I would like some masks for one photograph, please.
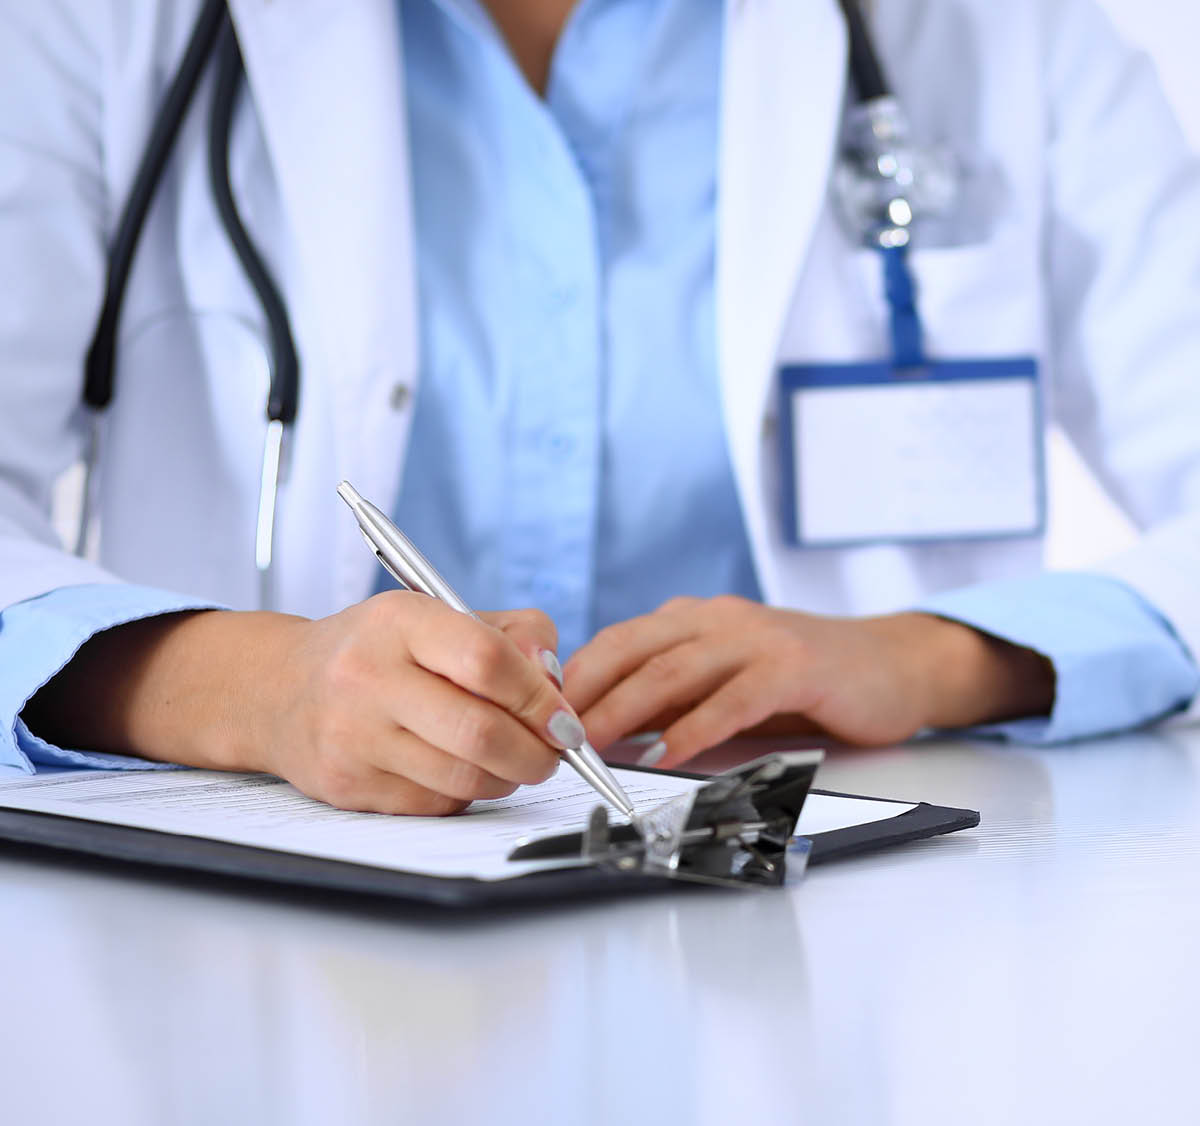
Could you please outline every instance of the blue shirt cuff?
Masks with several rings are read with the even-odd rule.
[[[188,610],[216,608],[210,604],[152,588],[119,584],[91,584],[62,588],[6,608],[0,615],[0,767],[32,773],[39,767],[94,767],[108,769],[174,769],[171,765],[120,754],[93,752],[53,746],[29,730],[20,713],[32,695],[64,668],[88,639],[106,629],[149,617]]]
[[[1136,592],[1113,578],[1082,573],[1046,573],[1031,577],[980,584],[931,597],[914,609],[963,623],[996,638],[1035,651],[1049,659],[1056,673],[1056,698],[1050,715],[979,727],[972,730],[1030,744],[1056,743],[1134,729],[1186,708],[1200,687],[1200,674],[1194,660],[1162,615]]]

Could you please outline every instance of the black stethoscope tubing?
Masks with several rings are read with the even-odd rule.
[[[134,257],[151,204],[207,63],[215,52],[217,65],[208,135],[208,154],[211,191],[224,229],[258,299],[267,322],[271,346],[270,384],[266,407],[267,421],[290,425],[296,417],[299,393],[299,363],[285,303],[275,282],[243,224],[234,199],[229,172],[229,152],[233,113],[245,68],[224,0],[206,0],[196,21],[179,68],[156,117],[112,243],[102,309],[85,361],[84,403],[98,413],[109,405],[115,393],[115,362],[118,325]]]
[[[849,68],[853,83],[855,101],[860,104],[891,97],[892,93],[874,45],[873,39],[860,3],[856,0],[839,0],[848,30],[849,50]]]
[[[243,224],[233,196],[229,166],[229,155],[234,107],[245,70],[232,24],[227,18],[222,27],[217,47],[218,61],[209,132],[209,164],[211,188],[220,217],[237,256],[262,305],[270,336],[272,362],[266,412],[268,420],[290,425],[296,418],[299,390],[299,363],[285,303],[271,274]]]

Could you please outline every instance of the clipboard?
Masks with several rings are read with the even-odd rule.
[[[183,834],[5,806],[0,796],[0,844],[8,850],[33,850],[86,857],[108,865],[169,873],[199,874],[245,884],[465,909],[539,903],[578,897],[633,894],[686,886],[650,866],[622,872],[620,865],[587,861],[498,879],[431,875]],[[807,866],[823,864],[977,826],[980,819],[977,811],[895,801],[906,810],[895,816],[785,841],[795,876]],[[790,758],[791,774],[781,775],[779,770],[760,788],[770,802],[780,781],[790,783],[789,796],[802,805],[808,793],[856,800],[858,796],[808,788],[821,756],[803,752],[796,755],[769,755],[719,775],[717,779],[762,777],[763,763]],[[584,848],[588,831],[586,825],[580,832],[556,837],[559,848]],[[711,786],[712,777],[672,771],[676,777],[706,782],[697,793]],[[717,822],[732,807],[717,805]],[[762,841],[750,851],[761,859]],[[744,802],[745,786],[733,796]],[[767,875],[761,882],[783,882]],[[730,891],[722,894],[751,894],[756,892]]]

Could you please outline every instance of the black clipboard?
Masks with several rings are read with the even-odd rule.
[[[600,868],[578,867],[545,870],[502,880],[432,876],[197,837],[0,806],[0,842],[14,850],[47,851],[90,858],[108,864],[169,873],[187,873],[279,888],[470,909],[678,888],[680,884],[645,876],[623,876]],[[827,863],[977,826],[979,812],[921,803],[897,817],[813,835],[808,865]],[[811,793],[850,798],[858,796],[816,789]],[[703,779],[704,775],[671,771],[679,777]],[[756,894],[724,891],[715,894]]]

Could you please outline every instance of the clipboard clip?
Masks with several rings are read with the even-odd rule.
[[[509,854],[509,860],[575,860],[625,876],[645,875],[723,886],[780,886],[805,871],[812,841],[794,837],[795,825],[824,754],[823,750],[772,753],[712,777],[708,782],[638,815],[633,824],[610,826],[606,806],[595,806],[583,831],[524,841]]]

